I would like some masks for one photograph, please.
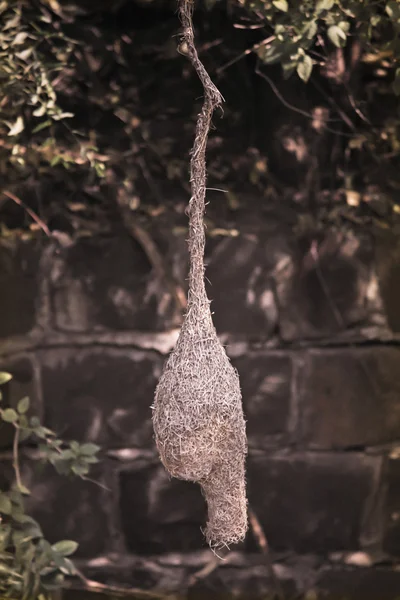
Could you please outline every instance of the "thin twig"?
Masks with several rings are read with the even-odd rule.
[[[340,116],[343,121],[351,130],[355,131],[356,127],[349,117],[333,98],[328,94],[323,89],[316,81],[312,79],[311,82],[316,88],[326,99]]]
[[[24,209],[39,226],[44,232],[48,237],[51,237],[51,233],[47,226],[41,218],[29,207],[24,203],[21,199],[11,192],[7,190],[2,190],[1,193],[6,196]]]
[[[257,51],[257,50],[271,42],[275,39],[275,35],[273,35],[267,38],[247,49],[217,69],[216,72],[218,75],[225,70],[246,56],[252,53]]]
[[[276,96],[284,106],[292,111],[297,113],[311,120],[315,119],[314,115],[295,106],[288,102],[282,95],[279,91],[277,87],[274,83],[265,73],[260,70],[259,64],[257,64],[255,71],[257,75],[258,75],[267,81]],[[343,132],[342,131],[333,129],[323,124],[322,127],[325,130],[336,135],[351,138],[355,135]],[[327,122],[332,122],[332,119],[327,119]]]
[[[104,593],[126,597],[129,595],[133,596],[140,600],[165,600],[168,595],[160,592],[151,591],[138,589],[139,588],[127,588],[116,586],[107,585],[87,578],[82,572],[75,567],[74,570],[74,575],[78,578],[85,589],[97,593]],[[71,583],[66,583],[66,587],[73,588],[75,587],[72,581]]]
[[[276,590],[276,598],[279,600],[284,600],[284,596],[281,584],[274,571],[270,555],[269,547],[267,539],[260,523],[254,511],[249,507],[248,511],[249,517],[249,521],[253,534],[262,554],[265,556],[267,569],[271,580]]]
[[[321,270],[318,246],[317,242],[315,240],[311,243],[310,250],[310,254],[314,262],[315,267],[317,276],[319,280],[323,291],[339,328],[344,329],[345,325],[343,318],[330,292],[322,272]]]
[[[175,279],[172,273],[170,273],[166,266],[162,256],[157,246],[148,232],[138,224],[137,220],[128,205],[127,201],[123,198],[119,198],[118,201],[123,222],[130,235],[138,242],[144,251],[157,277],[165,283],[175,301],[177,309],[180,314],[187,307],[186,296],[182,287]]]
[[[18,425],[14,424],[15,429],[15,433],[13,443],[13,466],[15,473],[16,481],[18,489],[22,489],[22,482],[19,463],[19,441],[20,429]]]
[[[188,582],[188,588],[191,588],[196,583],[201,580],[205,579],[212,573],[220,567],[221,563],[221,557],[213,553],[213,554],[209,561],[202,567],[190,576]]]
[[[342,315],[340,310],[331,293],[323,273],[321,266],[321,262],[317,242],[313,241],[310,248],[310,254],[314,262],[317,276],[337,324],[341,330],[346,330],[346,325],[345,320]],[[379,404],[379,390],[377,389],[376,380],[372,377],[371,372],[363,357],[357,354],[356,357],[370,385],[377,402]],[[356,347],[354,343],[350,342],[348,347],[355,349]]]

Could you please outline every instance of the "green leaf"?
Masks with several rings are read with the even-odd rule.
[[[15,122],[11,127],[9,133],[8,131],[8,136],[15,136],[22,132],[23,131],[25,126],[24,123],[23,119],[20,115]]]
[[[95,454],[100,450],[100,446],[97,445],[92,443],[85,443],[80,446],[79,450],[80,454],[87,456],[92,456]]]
[[[276,44],[272,44],[270,48],[260,48],[257,52],[260,59],[266,64],[271,64],[278,63],[282,57],[283,53],[282,47],[280,43]]]
[[[38,539],[43,537],[43,533],[40,526],[33,518],[28,515],[25,515],[22,521],[21,525],[24,533],[33,539],[34,538]]]
[[[42,579],[41,584],[43,588],[49,591],[57,590],[61,587],[62,587],[64,581],[64,577],[63,574],[59,573],[53,577],[49,579],[43,580]]]
[[[57,553],[62,555],[63,556],[68,556],[72,555],[76,551],[78,547],[78,543],[74,541],[70,540],[62,540],[52,545],[52,550]]]
[[[12,511],[12,505],[11,501],[9,497],[2,493],[0,493],[0,513],[7,515],[10,515]]]
[[[0,371],[0,385],[2,385],[10,381],[13,377],[10,373],[2,371]]]
[[[20,507],[16,507],[14,506],[12,510],[12,518],[18,523],[22,523],[23,520],[25,516],[25,514],[21,508]],[[14,534],[18,533],[19,532],[14,532]]]
[[[315,10],[316,14],[320,14],[323,10],[327,11],[331,9],[335,3],[335,0],[319,0],[316,5]]]
[[[340,29],[346,34],[349,32],[350,28],[350,23],[347,21],[340,21],[338,24],[339,29]]]
[[[13,409],[10,408],[3,410],[1,414],[3,421],[10,423],[15,423],[18,419],[18,415],[16,411]]]
[[[30,490],[25,486],[23,484],[19,484],[18,487],[19,492],[24,495],[28,495],[27,496],[31,494]]]
[[[86,465],[88,464],[76,464],[71,467],[72,474],[73,473],[78,476],[83,476],[88,474],[89,472],[89,467]]]
[[[28,428],[28,420],[26,416],[27,415],[22,414],[19,418],[19,424],[20,428],[24,429]]]
[[[378,26],[382,21],[382,16],[377,14],[373,15],[372,14],[370,21],[371,25],[374,27]]]
[[[64,461],[66,461],[76,459],[77,456],[75,452],[70,449],[65,450],[61,451],[60,458],[61,459]]]
[[[388,3],[385,9],[385,10],[389,17],[395,21],[396,21],[400,20],[400,6],[398,2],[394,0],[393,0],[389,2]]]
[[[32,134],[38,133],[40,131],[48,127],[52,124],[52,121],[50,119],[43,122],[38,125],[32,130]]]
[[[50,164],[51,167],[58,165],[62,160],[62,157],[59,155],[55,156],[54,156],[51,161]]]
[[[307,38],[310,39],[314,38],[317,33],[318,29],[317,22],[314,20],[308,23],[304,29],[304,32]]]
[[[61,120],[65,118],[71,118],[75,116],[74,113],[64,112],[64,113],[62,112],[58,114],[54,114],[52,118],[56,121]]]
[[[34,110],[32,114],[36,117],[40,117],[44,115],[46,112],[46,106],[43,104],[38,107],[38,108]]]
[[[17,410],[19,414],[25,414],[28,410],[30,405],[30,401],[29,397],[24,397],[19,401],[17,406]]]
[[[100,462],[98,458],[95,456],[81,456],[80,460],[85,462],[87,464],[94,464]]]
[[[28,440],[27,439],[32,435],[32,431],[28,429],[21,429],[20,432],[20,437],[19,435],[20,441]]]
[[[327,34],[329,38],[334,45],[339,48],[344,47],[346,43],[347,37],[345,33],[340,27],[336,25],[333,25],[328,28]]]
[[[273,5],[279,10],[283,12],[288,12],[289,7],[288,4],[287,0],[273,0]]]
[[[72,561],[71,560],[67,558],[63,558],[63,560],[59,568],[61,572],[67,575],[74,575],[76,572],[76,568]]]
[[[46,432],[46,428],[45,428],[41,426],[38,426],[34,428],[33,432],[38,438],[42,439],[46,439],[47,435]]]
[[[297,72],[299,76],[302,81],[307,82],[309,79],[312,72],[313,66],[313,62],[310,56],[305,54],[302,60],[302,61],[298,63],[297,68]]]
[[[69,474],[70,470],[69,464],[62,460],[57,457],[49,457],[48,459],[55,469],[59,475],[65,475]]]

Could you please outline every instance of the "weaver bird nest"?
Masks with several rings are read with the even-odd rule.
[[[208,506],[208,521],[205,531],[206,539],[212,547],[227,546],[243,539],[247,529],[247,507],[245,483],[245,459],[247,448],[245,425],[238,374],[231,364],[217,336],[212,320],[209,301],[206,294],[204,282],[204,249],[205,245],[204,218],[206,179],[205,149],[213,112],[222,102],[222,97],[212,82],[199,59],[194,44],[192,24],[192,2],[181,0],[180,13],[183,26],[183,39],[189,57],[203,84],[205,95],[204,103],[198,119],[191,161],[191,177],[192,195],[189,205],[189,245],[190,261],[188,307],[177,344],[166,363],[156,391],[153,409],[153,422],[156,442],[162,462],[173,477],[200,483]]]

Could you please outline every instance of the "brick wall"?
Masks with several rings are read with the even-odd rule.
[[[315,588],[332,598],[342,589],[352,589],[353,597],[382,599],[382,581],[389,599],[400,589],[400,575],[389,567],[400,555],[400,288],[397,278],[399,245],[395,239],[328,231],[323,236],[295,238],[290,230],[263,218],[248,221],[242,214],[238,236],[214,236],[207,245],[209,289],[216,327],[240,375],[249,439],[248,479],[249,501],[267,535],[278,574],[289,591]],[[7,392],[11,402],[29,393],[34,412],[63,437],[96,442],[102,446],[102,460],[92,475],[102,486],[87,482],[64,480],[49,470],[37,473],[27,450],[24,470],[32,488],[31,508],[50,540],[68,537],[80,542],[78,556],[89,571],[99,569],[116,582],[168,589],[184,588],[186,575],[208,559],[200,529],[205,520],[205,504],[196,485],[169,479],[158,461],[152,437],[150,405],[162,365],[177,336],[174,301],[154,275],[143,249],[126,235],[85,239],[63,244],[26,241],[0,249],[0,366],[15,374]],[[234,586],[241,592],[251,580],[255,595],[270,585],[252,533],[217,573],[200,585],[216,590]],[[186,267],[185,235],[167,222],[156,231],[168,268],[184,288]],[[10,473],[10,433],[4,426],[0,433],[2,473]],[[375,567],[360,570],[342,563],[357,555]]]

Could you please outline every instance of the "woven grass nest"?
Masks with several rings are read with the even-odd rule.
[[[190,260],[188,306],[177,344],[167,360],[156,390],[153,411],[153,423],[156,443],[162,463],[172,476],[200,484],[208,506],[208,520],[205,530],[206,539],[212,548],[227,546],[243,539],[247,530],[247,507],[245,477],[245,462],[247,443],[238,374],[231,364],[214,328],[204,282],[204,217],[206,182],[206,169],[205,150],[213,112],[222,102],[222,97],[199,60],[194,43],[192,23],[192,2],[181,0],[180,15],[183,27],[183,40],[188,55],[202,82],[204,89],[204,103],[198,118],[191,160],[191,178],[192,196],[189,203],[189,248]]]

